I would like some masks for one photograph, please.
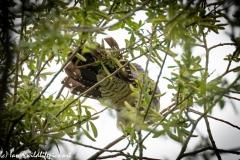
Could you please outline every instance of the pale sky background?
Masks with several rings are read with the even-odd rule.
[[[100,114],[100,118],[94,121],[94,123],[98,130],[98,136],[95,143],[84,136],[83,135],[79,142],[97,147],[102,148],[123,134],[116,128],[116,117],[110,117],[108,111],[105,111]],[[157,138],[151,138],[152,136],[149,137],[144,144],[147,149],[143,152],[146,157],[163,159],[168,158],[171,160],[175,159],[179,153],[182,146],[178,143],[165,136]],[[225,149],[230,149],[235,147],[239,147],[240,141],[240,131],[228,125],[209,118],[210,125],[214,139],[218,148]],[[213,79],[224,72],[228,63],[222,59],[228,54],[231,53],[235,50],[235,46],[224,46],[211,50],[210,55],[209,72],[216,70],[211,76],[209,80]],[[162,77],[166,77],[171,78],[171,73],[173,69],[167,67],[175,64],[171,57],[167,57],[167,60],[163,70],[162,76],[159,83],[158,85],[162,93],[166,92],[166,95],[161,98],[161,110],[170,105],[173,91],[168,89],[167,86],[170,83]],[[228,121],[233,124],[240,126],[240,116],[234,112],[232,105],[230,103],[226,103],[224,109],[220,110],[218,106],[214,107],[212,116]],[[71,152],[72,154],[76,152],[78,157],[82,160],[89,158],[92,155],[98,151],[95,150],[76,145],[72,145],[66,141],[67,150],[68,149],[67,153]],[[220,34],[211,33],[207,38],[208,47],[221,43],[230,43],[231,41],[224,31],[220,31]],[[120,47],[125,47],[125,43],[124,39],[128,37],[127,32],[121,30],[117,30],[112,32],[105,32],[110,36],[116,39]],[[59,91],[62,79],[66,74],[62,72],[47,91],[47,94],[52,94]],[[149,76],[155,80],[159,71],[159,67],[155,64],[149,64]],[[98,111],[102,110],[104,108],[98,101],[89,99],[85,103],[86,105],[90,105]],[[205,51],[199,47],[195,47],[192,52],[194,56],[200,55],[203,58],[201,63],[205,64],[204,57]],[[207,135],[207,133],[204,120],[202,120],[198,125],[197,129],[202,135]],[[191,138],[187,151],[192,151],[192,149],[200,140],[200,138]],[[126,139],[109,149],[114,150],[114,149],[118,150],[124,148],[128,142]],[[240,159],[240,155],[226,154],[228,155],[222,154],[222,159]],[[135,61],[140,64],[145,68],[146,58],[142,58]],[[230,82],[236,77],[235,74],[228,74],[227,78]],[[182,48],[178,47],[173,50],[177,53],[182,54]],[[239,101],[234,101],[240,114],[240,106]],[[142,13],[137,15],[136,19],[141,18],[145,18]],[[61,67],[52,67],[50,71],[56,71]],[[130,147],[126,152],[132,153],[134,148]],[[201,107],[193,107],[194,110],[202,111]],[[96,37],[99,43],[104,36]],[[106,152],[100,156],[114,154],[113,153]],[[231,68],[237,67],[237,63],[233,63]],[[42,82],[42,85],[48,84],[49,80]],[[119,160],[125,157],[117,157],[113,160]],[[164,52],[159,54],[163,59]],[[65,153],[65,150],[61,148],[61,153]],[[52,151],[58,153],[57,148]],[[199,134],[195,130],[194,134]],[[239,36],[240,32],[238,31],[237,35]],[[218,158],[214,158],[211,160],[215,160]],[[63,92],[66,93],[67,89]],[[233,95],[231,96],[235,97],[237,96]],[[68,139],[68,136],[64,137]],[[196,118],[193,113],[192,115]]]

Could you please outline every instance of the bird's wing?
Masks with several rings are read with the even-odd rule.
[[[72,94],[79,95],[83,93],[89,89],[91,87],[97,83],[96,74],[97,74],[100,67],[98,66],[93,66],[93,65],[85,67],[80,68],[78,68],[82,66],[91,64],[95,62],[94,57],[91,53],[85,53],[84,56],[86,60],[85,62],[80,60],[80,62],[77,57],[74,57],[67,65],[64,70],[67,75],[62,82],[65,86],[65,87],[69,88]],[[95,99],[101,98],[101,94],[97,87],[96,87],[90,91],[86,92],[87,93],[83,95],[83,97],[87,97]],[[69,53],[68,58],[70,57],[72,53]],[[76,62],[79,61],[78,63]]]
[[[68,77],[64,78],[64,79],[61,84],[65,84],[65,87],[69,88],[72,94],[78,95],[84,93],[85,91],[84,97],[89,97],[95,99],[103,98],[103,94],[100,89],[101,86],[97,86],[93,89],[91,91],[85,92],[91,87],[97,83],[98,83],[102,76],[104,79],[106,76],[104,72],[103,68],[100,63],[96,64],[96,60],[106,58],[112,55],[107,55],[107,53],[102,51],[103,49],[100,45],[95,49],[91,49],[86,53],[82,53],[82,49],[78,52],[87,60],[85,61],[80,60],[76,57],[74,57],[67,65],[64,70]],[[121,80],[120,82],[134,83],[134,79],[133,79],[129,65],[127,65],[126,67],[125,65],[125,70],[121,70],[117,73],[115,77]],[[109,37],[104,39],[109,45],[111,48],[115,49],[119,49],[119,47],[117,43],[113,38]],[[113,66],[109,66],[106,62],[104,65],[111,74],[119,68],[115,63]],[[120,63],[124,64],[128,61],[125,61],[121,60]],[[68,55],[68,59],[71,57],[72,53],[70,52]],[[121,56],[118,56],[119,61],[121,58]],[[122,87],[125,84],[121,84]],[[98,76],[100,75],[98,74],[103,74],[103,75]],[[110,81],[106,80],[107,82]]]

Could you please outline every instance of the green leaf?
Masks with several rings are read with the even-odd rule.
[[[103,63],[101,63],[102,66],[104,71],[107,75],[107,76],[111,75],[111,74]],[[112,77],[109,78],[112,79]]]
[[[155,63],[158,63],[156,64],[160,67],[162,67],[161,63],[159,62],[157,58],[153,57],[151,57]]]
[[[56,72],[44,72],[42,73],[40,74],[42,75],[52,75]]]
[[[185,81],[183,80],[181,79],[183,78],[178,77],[177,81],[180,85],[184,86],[185,85]]]
[[[110,58],[113,59],[120,69],[122,66],[122,65],[119,61],[119,60],[113,57]],[[123,66],[122,71],[125,71],[125,68]]]
[[[160,16],[157,18],[151,18],[149,21],[153,23],[165,22],[168,21],[166,17],[164,16]]]
[[[233,72],[239,72],[240,71],[240,67],[238,67],[234,69]]]
[[[81,55],[82,54],[77,53],[75,56],[79,59],[86,62],[86,58]]]
[[[95,10],[94,13],[99,16],[108,20],[111,20],[111,18],[106,14],[105,13],[98,10]]]
[[[135,36],[133,35],[135,34],[131,34],[130,39],[130,44],[134,44],[136,40]]]
[[[96,112],[97,112],[93,107],[84,105],[82,107],[86,109],[90,109]],[[81,103],[82,103],[82,102],[81,101]]]
[[[95,120],[99,118],[99,116],[93,116],[95,117],[91,117],[90,120]]]
[[[91,115],[91,112],[88,110],[86,109],[88,108],[85,108],[85,112],[88,117],[92,116]]]
[[[51,137],[56,138],[60,138],[64,136],[66,134],[62,131],[57,132],[59,133],[50,134]]]
[[[195,86],[191,84],[188,84],[188,86],[189,86],[195,90],[199,92],[201,90]]]
[[[160,47],[159,49],[170,56],[174,58],[178,55],[179,54],[177,54],[173,52],[169,49],[164,47]]]
[[[144,96],[144,97],[147,103],[151,102],[150,101],[148,92],[143,92]]]
[[[168,66],[168,68],[175,68],[179,66],[177,66]]]
[[[86,123],[86,126],[88,132],[89,130],[89,123]]]
[[[63,12],[74,11],[79,11],[81,9],[79,7],[73,6],[68,8],[64,10],[63,11]]]
[[[170,138],[178,142],[181,142],[181,138],[172,133],[170,130],[167,130],[167,133]]]
[[[223,109],[225,105],[225,101],[224,100],[220,100],[219,103],[220,109]]]
[[[174,86],[169,84],[168,85],[167,87],[170,89],[174,89]]]
[[[126,107],[128,110],[133,111],[133,109],[131,105],[126,101],[124,101],[124,103]]]
[[[192,68],[188,70],[193,71],[195,71],[193,72],[204,70],[204,68]]]
[[[120,21],[122,22],[119,22],[108,29],[109,31],[113,31],[124,27],[125,23],[124,25],[124,22]]]
[[[130,133],[130,141],[133,146],[134,143],[135,138],[136,140],[136,135],[134,129],[132,129]]]
[[[34,116],[34,118],[39,126],[40,129],[43,130],[41,121],[39,117],[38,116]]]
[[[58,144],[55,139],[52,139],[57,148],[59,153],[60,153],[60,150]]]
[[[97,129],[94,124],[90,121],[89,123],[90,123],[95,139],[98,135],[98,133]]]
[[[84,134],[91,140],[95,142],[96,141],[88,132],[88,131],[83,128],[82,129]]]
[[[154,134],[152,138],[156,138],[161,136],[162,135],[166,132],[165,130],[161,130],[161,131],[154,132]]]
[[[47,111],[48,112],[45,112],[46,119],[49,121],[51,126],[55,126],[55,121],[53,120],[57,118],[51,113]]]

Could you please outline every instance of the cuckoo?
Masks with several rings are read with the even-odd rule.
[[[69,62],[65,68],[65,72],[67,75],[62,82],[62,84],[65,84],[65,87],[69,88],[72,94],[77,95],[83,93],[87,90],[94,85],[96,85],[95,88],[85,93],[83,96],[84,97],[95,99],[100,101],[104,101],[105,105],[113,109],[115,109],[117,118],[117,125],[121,122],[124,126],[129,122],[131,118],[123,115],[128,112],[128,108],[125,106],[126,102],[131,106],[135,107],[138,101],[137,97],[132,95],[132,90],[130,86],[137,87],[137,79],[141,80],[143,78],[138,74],[144,73],[144,69],[139,65],[135,63],[127,64],[127,60],[123,60],[121,56],[118,56],[119,62],[122,64],[111,63],[107,62],[108,58],[111,54],[107,52],[99,45],[94,49],[89,49],[88,51],[80,50],[79,54],[84,57],[84,61],[80,59],[76,56]],[[148,90],[149,97],[153,94],[161,94],[158,86],[154,92],[155,83],[148,76],[146,81],[151,84]],[[117,42],[111,37],[103,39],[108,43],[111,48],[115,49],[119,49]],[[151,108],[157,111],[159,110],[159,97],[154,97],[150,105]],[[109,78],[107,76],[112,73],[116,73]],[[69,53],[68,58],[71,58],[71,53]],[[124,64],[124,69],[120,68]],[[103,81],[97,85],[96,84],[101,81]],[[118,71],[117,73],[114,72]]]

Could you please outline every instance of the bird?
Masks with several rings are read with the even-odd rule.
[[[108,57],[114,56],[109,53],[101,46],[97,43],[96,47],[88,49],[82,48],[76,53],[81,56],[76,56],[71,59],[64,69],[66,76],[61,83],[65,85],[69,89],[72,94],[77,95],[84,93],[82,96],[87,98],[91,98],[103,102],[107,106],[115,110],[117,119],[117,127],[121,124],[124,126],[132,124],[132,117],[126,116],[130,109],[125,106],[129,105],[136,108],[138,98],[132,95],[134,87],[138,87],[139,83],[142,78],[141,74],[146,73],[140,64],[134,63],[130,63],[122,58],[121,54],[115,55],[117,58],[117,62]],[[151,86],[147,88],[149,96],[152,96],[152,94],[160,94],[160,90],[158,86],[154,92],[155,82],[147,76],[146,81]],[[111,37],[103,38],[112,49],[119,49],[118,44],[115,39]],[[158,112],[160,105],[160,98],[154,96],[152,101],[150,105],[151,108]],[[118,72],[108,78],[105,78],[110,74],[115,72],[118,71]],[[89,91],[85,92],[94,85],[96,85],[96,87]],[[72,55],[71,51],[68,55],[68,60]],[[145,108],[140,107],[141,111]],[[150,121],[148,118],[148,123]]]

